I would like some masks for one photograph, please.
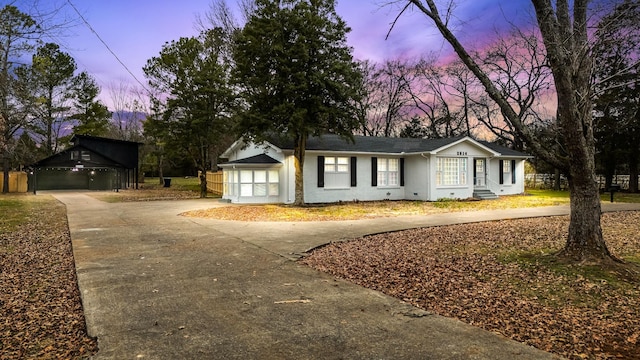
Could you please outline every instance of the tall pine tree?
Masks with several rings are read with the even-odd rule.
[[[354,108],[354,101],[359,95],[356,84],[361,81],[357,65],[353,60],[350,47],[346,45],[346,35],[350,30],[335,10],[335,0],[285,0],[279,1],[257,0],[255,10],[248,22],[237,37],[234,52],[235,70],[234,77],[241,90],[247,110],[239,117],[237,130],[246,140],[260,142],[273,135],[284,136],[294,142],[295,173],[295,205],[304,205],[303,173],[306,143],[309,136],[331,133],[351,138],[353,130],[359,127]]]

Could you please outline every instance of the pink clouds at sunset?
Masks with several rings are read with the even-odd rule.
[[[103,99],[107,89],[115,84],[126,83],[136,85],[136,81],[101,42],[88,26],[93,29],[141,83],[146,83],[141,69],[149,58],[158,55],[164,43],[186,36],[193,36],[198,32],[194,23],[198,14],[204,14],[209,8],[211,0],[162,1],[152,0],[115,0],[105,1],[83,0],[54,0],[40,3],[50,6],[62,6],[67,16],[77,17],[71,3],[86,20],[88,24],[78,21],[76,26],[70,29],[66,36],[45,40],[59,43],[63,50],[71,54],[77,62],[79,71],[85,71],[94,76],[103,90]],[[338,0],[336,10],[352,30],[348,35],[348,42],[353,48],[354,57],[361,60],[368,59],[375,62],[398,58],[415,58],[431,54],[443,57],[451,57],[450,48],[431,24],[417,9],[410,7],[398,20],[387,38],[390,27],[405,2],[389,0]],[[526,0],[503,1],[495,0],[479,1],[458,1],[454,9],[452,21],[456,33],[467,46],[476,48],[487,45],[495,36],[495,32],[506,30],[509,22],[526,23],[532,21],[530,1]],[[1,0],[18,5],[29,4],[34,0]],[[228,5],[235,7],[236,0],[227,0]]]

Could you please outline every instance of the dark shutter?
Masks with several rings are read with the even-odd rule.
[[[474,182],[477,177],[477,169],[476,167],[477,163],[477,159],[474,159],[473,162],[473,172]]]
[[[355,157],[351,157],[350,160],[350,165],[351,187],[356,187],[357,185],[357,158]]]
[[[516,162],[515,160],[511,160],[511,180],[512,184],[515,184],[516,182],[516,172],[515,170]]]
[[[371,160],[371,186],[377,186],[377,157],[372,157]]]
[[[504,184],[504,176],[503,172],[504,170],[504,164],[503,160],[499,160],[499,184]]]
[[[321,188],[324,187],[324,175],[325,157],[323,156],[318,156],[317,163],[317,187]]]
[[[404,186],[405,184],[405,179],[404,172],[405,166],[404,158],[400,158],[400,186]]]

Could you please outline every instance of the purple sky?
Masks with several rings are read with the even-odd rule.
[[[148,59],[158,55],[164,43],[185,36],[195,36],[194,20],[197,14],[203,14],[209,7],[210,0],[70,0],[93,28],[141,82],[146,83],[142,69]],[[424,15],[415,11],[409,11],[400,18],[389,38],[384,40],[391,23],[399,11],[398,5],[382,6],[387,0],[337,0],[337,12],[352,29],[348,36],[348,42],[354,49],[354,56],[358,59],[369,59],[377,62],[392,58],[405,57],[414,58],[434,52],[442,56],[450,54],[450,49]],[[481,46],[491,39],[496,29],[504,28],[508,20],[521,23],[531,21],[531,8],[529,0],[502,1],[498,0],[472,1],[459,0],[453,21],[457,33],[467,46]],[[135,84],[135,81],[85,24],[80,24],[69,31],[68,36],[53,40],[62,44],[63,50],[71,54],[76,60],[79,71],[86,71],[96,78],[103,91],[101,98],[109,105],[108,88],[121,83]],[[63,0],[58,0],[72,15],[74,10]],[[227,0],[230,5],[235,4],[235,0]]]

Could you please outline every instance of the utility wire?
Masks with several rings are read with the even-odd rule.
[[[148,93],[151,93],[147,88],[133,73],[108,45],[95,30],[89,23],[85,18],[72,3],[71,0],[67,0],[67,2],[73,9],[81,19],[88,28],[99,40],[105,47],[140,86]]]

